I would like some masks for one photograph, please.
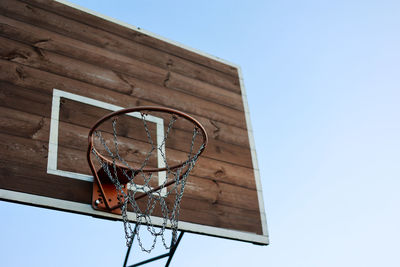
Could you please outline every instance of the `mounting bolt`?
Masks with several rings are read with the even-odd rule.
[[[97,206],[101,203],[100,199],[97,199],[95,202],[96,207]]]

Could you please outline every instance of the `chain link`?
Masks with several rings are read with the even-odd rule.
[[[141,116],[148,142],[152,148],[147,152],[141,166],[137,169],[132,168],[124,158],[120,155],[118,138],[116,126],[117,122],[116,118],[112,119],[113,141],[115,152],[113,153],[103,137],[100,130],[95,131],[95,135],[101,143],[112,162],[112,170],[110,170],[110,165],[96,154],[94,147],[92,151],[112,183],[115,185],[118,200],[122,203],[121,209],[127,247],[131,245],[135,236],[142,251],[150,252],[155,248],[158,237],[161,237],[162,243],[166,249],[170,249],[177,241],[177,236],[180,206],[182,199],[187,179],[197,160],[199,155],[204,148],[204,144],[194,153],[195,140],[199,132],[198,128],[194,127],[189,151],[187,160],[181,166],[174,170],[170,169],[164,149],[167,139],[174,124],[178,119],[177,115],[172,115],[161,144],[154,144],[151,134],[146,121],[147,114],[142,112]],[[153,173],[147,173],[143,171],[147,165],[154,151],[159,151],[166,168],[166,178],[161,185],[161,189],[153,193],[150,184]],[[125,191],[118,178],[118,172],[117,161],[122,163],[130,171],[122,170],[123,175],[129,180],[127,191]],[[152,215],[158,203],[161,209],[162,223],[158,232],[152,221]],[[153,237],[151,245],[147,247],[143,244],[140,230],[141,226],[145,226],[147,230]],[[144,192],[147,196],[146,206],[141,208],[135,198],[135,194]],[[133,230],[128,217],[128,207],[136,214],[136,219],[135,224],[138,226]],[[164,235],[168,225],[172,231],[172,240],[171,245],[168,245]],[[175,195],[172,207],[169,207],[166,198],[175,192]],[[175,182],[169,187],[165,186],[172,178]],[[143,184],[138,184],[138,177],[142,177]],[[166,190],[166,194],[160,195],[164,190]]]

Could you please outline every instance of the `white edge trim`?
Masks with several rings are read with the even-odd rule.
[[[209,58],[222,63],[238,68],[239,66],[233,63],[202,51],[185,45],[176,41],[174,41],[154,33],[124,22],[122,21],[108,16],[86,8],[82,6],[63,0],[55,0],[55,1],[82,11],[98,17],[109,21],[124,27],[130,29],[137,31],[141,33],[155,38],[168,43],[176,46],[190,51]]]
[[[121,216],[116,214],[94,210],[90,204],[86,204],[70,201],[57,199],[13,191],[2,189],[0,189],[0,199],[20,203],[47,208],[60,210],[103,218],[115,220],[121,220]],[[179,229],[190,232],[221,237],[238,240],[256,243],[257,244],[268,244],[268,237],[246,232],[236,231],[185,222],[179,221]],[[163,219],[156,217],[150,217],[155,225],[161,226],[163,222]],[[128,219],[133,222],[135,222],[136,216],[133,212],[128,212]],[[170,228],[170,225],[166,226]]]
[[[164,159],[166,156],[165,146],[164,137],[164,126],[163,121],[159,123],[157,123],[157,129],[156,127],[157,135],[157,144],[159,148],[158,150],[157,148],[157,160],[158,168],[165,168],[165,163]],[[160,171],[162,172],[158,172],[158,176],[159,184],[160,185],[164,184],[167,180],[166,171]],[[160,193],[163,197],[167,195],[167,188],[163,188]]]
[[[240,67],[238,67],[238,71],[241,90],[246,121],[250,146],[255,179],[256,183],[256,186],[258,197],[260,213],[262,229],[263,233],[267,240],[267,244],[269,244],[268,231],[266,216],[263,197],[261,180],[260,173],[258,166],[258,162],[255,147],[255,142],[251,122],[249,108],[248,104],[246,91],[243,80],[242,71]]]
[[[57,143],[58,143],[59,111],[60,104],[60,100],[59,96],[57,99],[53,94],[51,112],[50,133],[49,136],[48,157],[47,171],[48,170],[57,170],[57,157],[52,156],[58,154],[58,147]]]

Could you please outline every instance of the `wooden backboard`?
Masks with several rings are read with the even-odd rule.
[[[118,215],[92,209],[91,200],[93,178],[86,161],[87,137],[89,129],[102,115],[118,109],[146,105],[167,107],[183,111],[200,121],[205,127],[210,138],[208,147],[189,177],[181,205],[179,228],[186,231],[261,244],[269,244],[256,154],[244,86],[239,67],[235,65],[183,46],[139,29],[64,2],[46,0],[0,1],[0,145],[0,199],[14,202],[83,214],[106,219],[119,219]]]

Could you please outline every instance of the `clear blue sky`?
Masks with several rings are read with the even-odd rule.
[[[261,173],[271,244],[265,247],[234,241],[188,234],[184,237],[171,266],[307,266],[357,266],[400,266],[399,248],[400,232],[400,76],[400,1],[310,0],[248,1],[124,1],[74,0],[72,2],[237,64],[242,67],[247,92]],[[88,217],[0,202],[1,221],[0,255],[5,266],[121,266],[125,250],[121,223],[105,222]]]

